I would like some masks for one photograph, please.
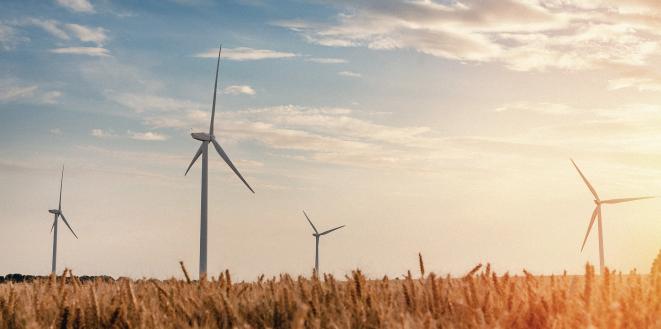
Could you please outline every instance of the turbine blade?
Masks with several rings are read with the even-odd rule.
[[[217,62],[217,67],[216,71],[213,95],[212,112],[211,120],[210,125],[210,135],[213,135],[214,129],[215,106],[216,104],[217,87],[219,68],[219,64],[222,47],[222,43],[219,48],[219,50]]]
[[[303,212],[306,218],[312,227],[316,234],[317,233],[318,235],[318,232],[316,228],[309,218],[307,214],[306,214],[304,210]]]
[[[53,231],[54,227],[57,220],[57,216],[53,222],[51,229],[51,234]]]
[[[63,176],[64,166],[62,166],[61,181],[60,189],[59,198],[58,210],[61,210],[62,198],[62,192],[63,180]]]
[[[598,213],[599,213],[599,206],[597,206],[593,212],[590,223],[589,224],[581,249],[582,252],[583,250],[590,232]]]
[[[185,177],[186,176],[192,166],[199,157],[202,154],[203,150],[204,143],[202,143],[199,148],[187,169],[185,173]]]
[[[336,230],[340,229],[341,228],[346,226],[344,225],[337,227],[323,232],[321,233],[320,234],[320,235],[324,235]]]
[[[212,136],[212,140],[211,140],[214,146],[218,153],[228,165],[241,180],[252,193],[256,193],[254,191],[243,177],[239,172],[223,149],[222,148]]]
[[[596,191],[584,175],[573,160],[574,159],[570,159],[572,163],[577,170],[579,174],[591,192],[595,198],[595,199],[599,201],[600,200],[598,196]]]
[[[78,238],[77,236],[71,227],[63,214],[61,214],[63,220],[66,225],[70,230],[74,236],[75,236],[77,240]]]
[[[639,200],[655,198],[654,196],[645,196],[645,197],[625,198],[616,199],[612,199],[601,201],[601,203],[610,204],[614,204],[627,202]]]

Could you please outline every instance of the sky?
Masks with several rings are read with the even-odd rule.
[[[250,193],[216,153],[209,153],[209,274],[215,276],[228,267],[239,280],[253,280],[260,274],[310,274],[314,264],[314,236],[301,211],[305,210],[320,230],[347,225],[320,240],[320,270],[340,276],[360,267],[370,277],[397,276],[417,267],[417,253],[422,253],[428,271],[461,276],[477,264],[489,262],[498,273],[582,273],[585,262],[599,263],[596,229],[580,251],[594,205],[593,198],[568,159],[573,157],[603,199],[661,194],[661,4],[651,0],[322,1],[212,0],[132,1],[106,0],[25,1],[0,3],[0,179],[0,273],[50,273],[53,216],[46,211],[57,207],[60,171],[64,164],[63,210],[79,239],[61,227],[58,242],[58,272],[68,266],[77,274],[167,278],[180,277],[179,260],[197,274],[199,245],[200,163],[183,175],[199,144],[189,133],[208,130],[217,47],[222,44],[215,136],[256,193]],[[661,245],[661,198],[603,207],[606,266],[621,271],[647,272]]]

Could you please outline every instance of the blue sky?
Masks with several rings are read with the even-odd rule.
[[[461,273],[479,262],[491,262],[500,271],[517,271],[524,267],[539,272],[580,271],[585,261],[597,261],[595,234],[582,254],[578,252],[592,209],[591,198],[567,159],[574,157],[604,194],[620,197],[659,193],[661,85],[657,4],[643,0],[574,2],[521,0],[445,2],[421,1],[162,1],[144,2],[59,0],[51,1],[4,1],[0,7],[0,191],[3,229],[0,234],[0,248],[17,251],[0,260],[0,272],[46,273],[50,268],[49,213],[57,196],[58,168],[65,163],[65,212],[82,239],[61,234],[59,264],[83,273],[159,277],[178,275],[178,259],[196,269],[199,216],[199,166],[186,177],[182,175],[197,147],[189,132],[207,129],[212,96],[214,60],[219,42],[223,44],[216,136],[257,193],[251,196],[217,156],[210,157],[210,271],[229,268],[245,279],[278,272],[307,273],[313,264],[313,240],[300,211],[306,209],[320,227],[348,226],[322,243],[322,270],[341,274],[359,266],[374,276],[399,274],[415,265],[417,252],[423,252],[431,269],[443,273]],[[661,227],[655,215],[661,207],[657,200],[609,208],[605,215],[607,263],[619,270],[647,269],[658,249]]]

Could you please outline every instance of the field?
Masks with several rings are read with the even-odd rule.
[[[598,276],[592,266],[587,265],[583,276],[534,276],[525,271],[520,275],[497,275],[487,266],[478,266],[459,278],[441,277],[425,272],[421,257],[420,268],[399,278],[368,279],[358,270],[341,279],[326,275],[319,279],[283,275],[267,279],[262,276],[252,283],[235,283],[228,272],[201,282],[189,280],[184,268],[185,280],[95,280],[82,282],[68,271],[62,276],[35,280],[31,282],[0,284],[0,328],[310,328],[661,328],[661,261],[653,263],[651,275],[609,273]]]

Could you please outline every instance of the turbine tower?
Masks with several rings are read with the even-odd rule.
[[[322,236],[346,226],[344,225],[319,233],[314,225],[309,218],[307,214],[306,214],[304,210],[303,213],[308,221],[312,227],[315,233],[311,234],[315,237],[316,241],[315,258],[315,275],[319,275],[319,242],[320,236]]]
[[[52,261],[52,265],[51,272],[56,275],[56,267],[57,247],[58,225],[58,220],[60,216],[65,224],[76,238],[79,239],[75,233],[72,229],[65,217],[62,211],[62,191],[63,179],[64,165],[62,169],[61,179],[58,208],[49,210],[49,213],[54,214],[54,220],[51,228],[51,232],[54,232],[53,238]]]
[[[222,44],[219,49],[213,94],[212,112],[209,131],[208,133],[203,132],[193,133],[191,135],[193,139],[201,141],[201,144],[186,171],[185,176],[198,158],[202,155],[201,194],[201,206],[200,247],[199,278],[202,279],[206,276],[207,270],[207,215],[208,183],[208,149],[209,143],[212,143],[218,153],[221,157],[252,193],[255,193],[239,172],[223,149],[216,140],[214,133],[214,123],[216,99],[220,56],[222,48]]]
[[[598,195],[597,192],[572,159],[570,159],[572,163],[594,197],[595,208],[592,214],[586,234],[581,247],[581,252],[583,250],[596,218],[598,222],[599,254],[600,260],[600,273],[603,273],[605,269],[604,260],[604,248],[602,222],[602,213],[601,209],[603,204],[614,204],[627,202],[646,199],[655,198],[652,196],[638,197],[601,200]]]

